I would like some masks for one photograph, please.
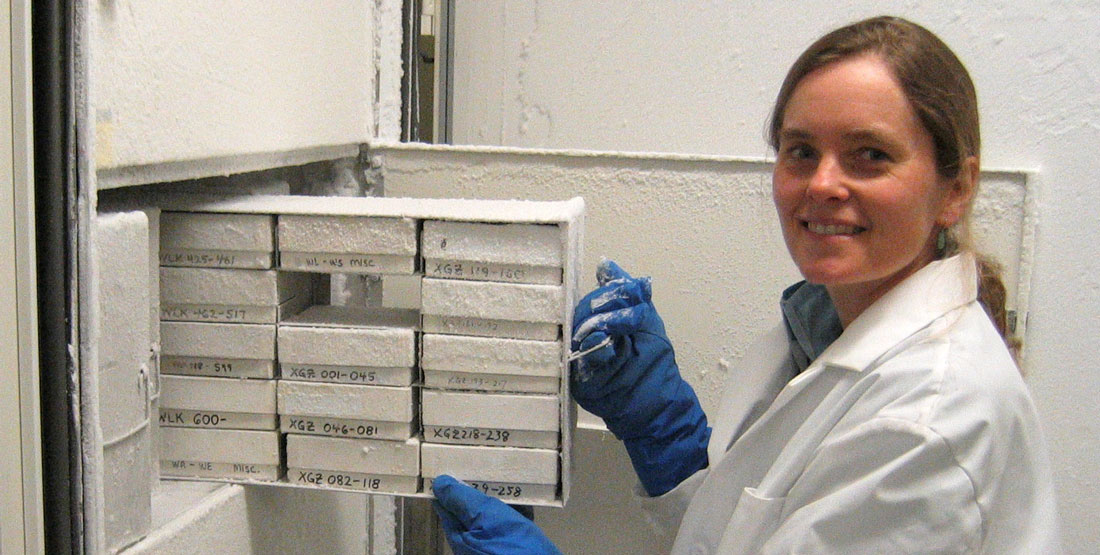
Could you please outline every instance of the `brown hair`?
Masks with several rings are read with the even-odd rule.
[[[837,61],[868,53],[878,55],[890,69],[934,143],[937,170],[943,178],[957,178],[968,158],[978,159],[980,152],[980,135],[976,91],[966,68],[946,44],[924,27],[898,17],[880,16],[857,22],[832,31],[816,41],[802,53],[789,70],[778,94],[769,123],[768,141],[777,151],[785,109],[795,89],[804,77],[816,70]],[[986,257],[979,255],[979,300],[1001,334],[1014,349],[1017,344],[1010,337],[1005,307],[1005,288],[999,276],[999,267]],[[970,244],[968,225],[970,206],[953,227],[946,230],[942,248],[937,248],[937,258],[943,258],[964,250],[974,251]]]

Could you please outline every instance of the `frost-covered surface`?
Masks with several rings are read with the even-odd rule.
[[[417,251],[416,221],[408,218],[317,216],[284,215],[278,218],[278,241],[280,251],[367,254],[415,255]]]
[[[251,324],[230,324],[199,322],[181,322],[165,321],[160,324],[162,343],[162,355],[219,358],[264,359],[274,359],[276,330],[275,325]]]
[[[423,334],[421,365],[423,369],[498,374],[512,374],[538,376],[559,376],[562,370],[561,355],[561,344],[556,342],[435,334]]]
[[[329,197],[282,195],[272,196],[259,195],[246,197],[217,195],[176,194],[160,193],[144,200],[168,210],[205,212],[292,215],[357,216],[511,223],[533,223],[558,224],[578,220],[585,210],[585,201],[579,197],[546,201],[516,200],[512,198],[496,200],[420,198],[343,197],[336,199]],[[137,193],[134,200],[143,200],[142,194]]]
[[[561,267],[563,258],[561,231],[558,226],[515,224],[492,224],[463,222],[425,221],[422,234],[422,257],[447,260],[466,260],[493,263]]]
[[[425,278],[422,283],[422,313],[446,316],[457,316],[530,322],[552,323],[561,321],[564,310],[564,288],[559,286],[466,281]]]
[[[274,217],[266,215],[244,214],[215,214],[176,212],[162,212],[160,219],[160,244],[166,249],[204,249],[238,251],[262,251],[271,252],[274,248]]]
[[[279,413],[284,415],[307,416],[401,422],[412,422],[415,406],[413,399],[413,389],[409,387],[382,387],[355,385],[298,382],[286,380],[278,380],[278,397]]]
[[[293,468],[320,469],[375,474],[384,474],[410,476],[417,476],[419,471],[420,443],[417,438],[401,441],[325,437],[297,434],[287,434],[287,467]]]
[[[385,367],[412,367],[415,363],[415,331],[411,328],[351,328],[292,326],[280,325],[278,332],[279,360],[284,363]]]
[[[506,429],[511,430],[554,431],[560,429],[558,400],[557,396],[501,394],[494,393],[445,391],[424,389],[422,393],[422,417],[424,425]]]
[[[160,404],[164,409],[176,409],[271,414],[276,412],[276,382],[271,380],[237,379],[164,375],[162,379],[162,393]]]
[[[409,309],[391,309],[372,307],[367,308],[348,306],[314,305],[302,312],[289,318],[282,320],[281,324],[321,327],[382,328],[416,328],[419,322],[418,311]]]
[[[278,289],[278,273],[271,270],[246,270],[161,267],[160,273],[161,295],[162,304],[176,303],[181,304],[209,304],[239,306],[273,306],[278,304],[281,296]]]
[[[96,166],[100,173],[128,168],[304,149],[328,145],[358,144],[373,138],[375,125],[374,1],[333,2],[329,1],[289,4],[226,3],[215,9],[197,9],[191,2],[171,0],[154,4],[131,0],[90,4],[92,26],[87,44],[92,108],[95,114]]]
[[[468,480],[496,481],[514,483],[553,484],[557,482],[558,468],[558,454],[557,450],[502,447],[470,446],[424,443],[421,447],[421,455],[422,475],[427,478],[442,474],[459,475]]]
[[[152,437],[149,414],[150,352],[154,348],[149,316],[150,296],[150,268],[148,218],[142,210],[101,215],[96,218],[94,236],[97,273],[98,329],[87,331],[94,338],[98,338],[97,360],[85,367],[81,382],[93,399],[91,411],[85,414],[84,426],[98,430],[102,443],[84,461],[85,469],[101,477],[101,498],[89,500],[89,507],[102,503],[104,540],[109,548],[116,549],[133,542],[147,532],[151,521],[151,481],[145,477],[153,474]]]
[[[279,432],[246,430],[165,427],[160,430],[163,438],[159,449],[161,459],[212,462],[226,462],[252,464],[275,465],[279,464]]]

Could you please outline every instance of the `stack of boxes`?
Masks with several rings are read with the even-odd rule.
[[[230,478],[270,481],[280,478],[280,437],[277,431],[275,365],[276,357],[276,322],[283,316],[301,309],[310,302],[308,275],[273,271],[274,256],[274,216],[262,215],[179,213],[161,213],[160,261],[162,364],[160,411],[160,455],[162,476]]]
[[[389,493],[409,494],[419,491],[419,445],[415,391],[417,311],[371,310],[318,305],[278,326],[281,378],[278,389],[278,405],[282,431],[286,434],[287,480],[292,483]],[[278,218],[278,239],[281,267],[300,270],[381,275],[414,275],[417,249],[417,221],[407,218],[288,215]]]
[[[182,208],[161,213],[161,291],[163,356],[161,469],[164,476],[266,481],[278,484],[421,496],[431,495],[429,479],[446,472],[490,494],[520,503],[562,504],[567,493],[569,436],[573,415],[564,374],[567,350],[562,333],[575,286],[567,286],[579,244],[580,201],[557,203],[549,218],[509,223],[496,209],[485,221],[477,221],[477,201],[466,201],[457,222],[435,214],[451,210],[453,201],[435,210],[418,205],[375,216],[353,208],[350,215],[310,210],[287,202],[247,204],[237,213]],[[415,308],[354,308],[311,304],[312,276],[331,273],[371,274],[416,294]]]
[[[423,475],[428,478],[447,473],[461,478],[489,494],[521,502],[554,497],[558,479],[560,360],[562,354],[560,316],[564,300],[561,239],[558,227],[545,225],[426,221],[421,235],[425,274],[422,289],[423,344],[421,357],[425,383],[422,395],[423,442]]]

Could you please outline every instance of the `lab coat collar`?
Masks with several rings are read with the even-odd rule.
[[[946,259],[933,261],[897,285],[861,313],[821,355],[816,362],[826,366],[839,367],[859,372],[870,366],[876,359],[908,337],[950,311],[974,301],[977,297],[977,271],[975,258],[967,252]]]
[[[802,372],[842,334],[843,330],[839,316],[825,287],[821,285],[801,281],[789,287],[783,292],[780,304],[789,339],[792,359],[798,372]]]

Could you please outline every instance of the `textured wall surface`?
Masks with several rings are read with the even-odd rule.
[[[373,153],[383,161],[387,196],[561,200],[580,195],[586,199],[584,250],[581,266],[581,290],[595,288],[595,267],[602,257],[612,258],[633,274],[653,276],[654,298],[675,345],[680,369],[697,390],[705,409],[715,409],[731,364],[740,358],[747,343],[774,324],[779,314],[778,299],[781,289],[799,278],[785,252],[771,199],[769,164],[711,156],[694,157],[472,148],[375,147]],[[977,239],[1007,262],[1006,274],[1013,294],[1012,278],[1019,274],[1023,245],[1026,184],[1021,174],[1005,172],[986,175],[988,187],[975,210]]]
[[[96,165],[100,169],[358,143],[375,136],[375,1],[212,2],[114,0],[94,3],[89,75],[96,128]]]
[[[455,143],[553,148],[573,148],[762,156],[769,152],[762,137],[770,106],[788,64],[816,37],[841,23],[880,13],[904,15],[929,27],[957,50],[976,82],[982,111],[984,167],[1035,170],[1037,220],[1025,366],[1051,448],[1063,520],[1065,548],[1074,553],[1093,551],[1100,538],[1090,516],[1100,513],[1100,415],[1091,409],[1100,393],[1100,375],[1094,362],[1100,339],[1094,325],[1100,315],[1100,226],[1090,208],[1100,205],[1100,188],[1091,185],[1099,168],[1090,152],[1100,145],[1100,4],[1094,0],[903,2],[811,1],[779,4],[761,1],[694,3],[626,1],[612,5],[579,1],[522,3],[460,0],[457,4],[455,67]],[[734,211],[724,228],[708,229],[703,241],[756,242],[761,250],[782,247],[756,230],[773,222],[737,221]],[[674,181],[639,190],[637,198],[656,192],[699,195],[701,216],[725,213],[727,191],[697,191]],[[613,228],[643,228],[627,200],[612,209],[614,223],[596,218],[588,223],[588,237],[597,237]],[[728,310],[752,319],[758,314],[736,305],[741,295],[725,295],[720,303],[704,295],[701,315]],[[652,224],[682,233],[698,231],[700,218]],[[663,304],[685,302],[688,292],[658,290]],[[689,273],[694,259],[689,254],[670,266]],[[768,274],[760,290],[774,292],[782,280]],[[630,265],[642,263],[626,250],[610,254]],[[703,296],[714,278],[702,275],[697,287]],[[611,200],[592,197],[588,198],[593,208]]]

